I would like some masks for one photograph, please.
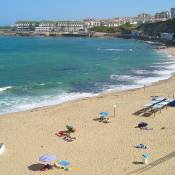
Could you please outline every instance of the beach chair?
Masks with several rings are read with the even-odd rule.
[[[155,115],[155,113],[159,111],[161,112],[162,109],[166,107],[167,109],[168,104],[169,104],[175,100],[173,99],[167,99],[163,101],[156,104],[151,107],[150,114],[154,113],[154,117]]]
[[[153,110],[155,109],[156,110],[160,110],[160,112],[162,108],[163,110],[163,108],[168,106],[167,105],[173,101],[175,100],[171,99],[166,99],[166,100],[154,105],[153,108],[152,106]]]
[[[166,98],[162,97],[157,97],[159,98],[155,98],[150,102],[144,105],[144,108],[149,108],[153,106],[154,105],[166,100]]]
[[[152,109],[152,105],[153,107],[154,105],[159,103],[167,99],[163,97],[160,97],[154,96],[154,98],[152,98],[152,100],[148,103],[144,105],[142,109],[139,110],[132,114],[137,115],[141,115],[142,114],[144,116],[149,116],[150,115],[150,111],[148,110]]]
[[[153,109],[154,106],[160,103],[165,101],[167,99],[163,97],[155,97],[157,98],[153,98],[152,101],[144,105],[143,111],[143,115],[141,116],[146,116],[147,117],[151,115],[152,115],[153,112],[154,114],[155,110],[157,113],[157,109]]]

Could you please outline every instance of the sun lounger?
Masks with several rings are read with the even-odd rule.
[[[149,114],[149,116],[153,114],[154,112],[154,116],[156,112],[161,111],[161,109],[164,109],[162,108],[167,107],[167,105],[171,103],[171,102],[175,100],[172,99],[165,99],[165,100],[155,104],[149,108],[151,109],[145,113],[144,114],[145,116]]]
[[[160,97],[159,97],[155,99],[145,105],[144,104],[144,108],[148,108],[163,101],[167,99],[166,98]]]
[[[163,97],[157,97],[155,98],[150,102],[145,105],[144,106],[143,111],[142,109],[143,116],[150,116],[152,113],[153,106],[160,103],[165,101],[167,99]]]
[[[166,100],[156,104],[151,107],[154,109],[162,109],[163,108],[173,101],[175,100],[171,99],[166,99]]]
[[[141,115],[142,113],[143,116],[147,116],[147,113],[149,116],[150,111],[148,110],[152,109],[152,105],[153,107],[154,105],[164,101],[167,99],[163,97],[161,97],[153,96],[155,97],[151,99],[153,100],[143,106],[143,108],[138,111],[137,111],[134,113],[132,114],[137,115]]]

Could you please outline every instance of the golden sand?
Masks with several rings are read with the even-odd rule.
[[[157,83],[144,89],[143,88],[121,92],[116,92],[108,94],[104,94],[97,97],[87,98],[49,107],[40,108],[24,112],[15,113],[0,117],[0,141],[6,145],[7,149],[0,157],[0,175],[33,175],[37,174],[56,175],[60,174],[75,175],[124,175],[134,173],[142,172],[142,174],[159,175],[171,175],[175,174],[174,156],[173,154],[162,159],[159,159],[175,151],[175,108],[168,107],[168,108],[156,113],[155,118],[153,115],[149,117],[137,116],[132,114],[140,109],[150,100],[150,96],[156,95],[166,97],[172,97],[175,90],[175,77],[172,77],[171,79]],[[63,159],[71,162],[69,171],[55,169],[44,172],[35,171],[35,164],[39,164],[38,157],[47,153],[56,155],[59,160]],[[76,136],[76,140],[72,142],[67,142],[54,135],[58,130],[64,130],[66,124],[73,124],[77,130],[72,136]],[[108,111],[110,114],[110,123],[100,123],[92,119],[97,118],[100,111]],[[149,160],[150,166],[145,168],[145,165],[139,163],[142,153],[147,153],[150,155]],[[147,122],[149,127],[154,130],[141,130],[134,127],[141,121]],[[149,147],[146,151],[134,148],[135,145],[141,143]],[[117,105],[115,118],[113,115],[113,104]],[[168,50],[171,54],[175,53],[175,48],[169,48]]]

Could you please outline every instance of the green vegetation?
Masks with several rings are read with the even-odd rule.
[[[131,32],[134,28],[135,27],[128,22],[118,27],[118,30],[123,34],[131,34]]]
[[[128,21],[128,23],[126,23],[120,26],[116,27],[112,27],[100,26],[92,28],[91,31],[99,32],[110,33],[117,33],[128,34],[132,33],[130,32],[135,29],[135,26],[131,25]]]
[[[138,28],[137,26],[137,30],[141,31],[144,35],[157,36],[159,36],[161,32],[162,33],[175,33],[175,18],[167,21],[152,23],[141,24]]]
[[[116,33],[117,32],[117,28],[115,27],[99,26],[92,28],[91,31],[98,32],[111,33]]]

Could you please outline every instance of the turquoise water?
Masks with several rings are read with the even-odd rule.
[[[133,40],[113,39],[79,38],[71,38],[29,37],[5,37],[1,36],[0,39],[0,114],[12,112],[20,111],[46,105],[55,104],[74,99],[88,96],[92,96],[99,93],[112,90],[120,90],[138,87],[163,79],[169,78],[170,74],[174,72],[174,67],[175,63],[172,57],[160,52],[154,51],[149,44],[142,42]]]

